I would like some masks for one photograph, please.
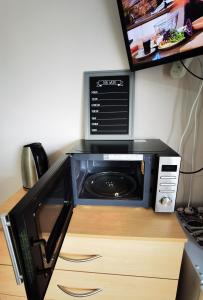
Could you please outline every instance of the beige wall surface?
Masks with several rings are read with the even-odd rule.
[[[51,163],[69,148],[74,141],[83,137],[83,71],[129,69],[117,7],[116,0],[79,0],[75,1],[59,0],[0,0],[0,143],[1,147],[0,156],[0,202],[15,191],[21,186],[20,160],[22,145],[37,141],[42,143],[50,158]],[[160,66],[136,72],[135,81],[135,107],[134,116],[135,138],[159,138],[166,142],[177,151],[181,136],[189,117],[189,113],[199,88],[200,81],[187,74],[183,79],[173,79],[169,76],[171,64]],[[194,168],[203,167],[203,156],[202,133],[203,126],[202,113],[202,93],[196,117],[197,136]],[[195,114],[192,115],[190,128],[183,144],[184,160],[181,168],[191,170],[193,135],[195,124]],[[193,203],[203,204],[203,172],[193,176],[192,189],[192,199]],[[190,178],[181,175],[178,202],[187,202],[189,197]],[[200,58],[195,58],[191,66],[192,70],[200,74]]]

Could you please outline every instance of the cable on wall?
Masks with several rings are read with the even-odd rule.
[[[187,66],[186,68],[186,66],[182,60],[180,60],[180,61],[183,66],[190,74],[196,78],[197,78],[201,80],[203,80],[203,77],[201,77],[192,72]]]
[[[194,129],[193,141],[192,154],[192,160],[191,169],[194,170],[195,160],[194,162],[195,158],[196,143],[197,133],[197,115],[200,99],[200,97],[199,97],[197,102],[195,112]],[[193,177],[192,175],[194,174],[190,174],[190,183],[189,194],[188,207],[190,206],[192,194],[192,187],[193,181]]]
[[[189,175],[190,174],[195,174],[200,172],[203,171],[203,167],[199,169],[194,171],[187,171],[189,172],[185,171],[180,171],[181,174]]]
[[[194,110],[199,98],[201,92],[203,87],[203,81],[202,81],[196,97],[191,108],[189,116],[188,121],[185,128],[181,138],[178,150],[179,155],[181,152],[181,151],[183,140],[189,128],[193,113]]]
[[[191,108],[187,124],[181,138],[179,146],[179,154],[181,151],[181,149],[183,141],[184,138],[187,133],[188,130],[191,122],[194,110],[195,110],[194,123],[193,145],[192,148],[192,156],[191,169],[194,170],[194,168],[195,160],[194,162],[195,156],[196,143],[197,135],[197,117],[198,109],[200,101],[200,96],[203,86],[203,81],[201,83],[196,97]],[[187,206],[190,207],[192,196],[192,192],[193,176],[191,175],[201,172],[203,169],[203,168],[201,168],[195,171],[186,172],[181,170],[180,173],[183,174],[190,175],[189,188],[189,193]],[[203,78],[195,74],[186,67],[183,61],[181,61],[182,64],[185,69],[193,76],[198,79],[203,80],[203,79]],[[199,62],[201,66],[201,71],[202,69],[202,64],[200,60],[199,61]]]

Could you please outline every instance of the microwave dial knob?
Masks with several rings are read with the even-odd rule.
[[[173,202],[172,201],[169,197],[164,197],[160,199],[160,203],[163,205],[169,205]]]

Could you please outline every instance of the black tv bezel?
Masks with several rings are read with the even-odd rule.
[[[125,24],[124,13],[122,4],[122,0],[117,0],[117,4],[119,12],[121,23],[124,39],[126,49],[128,58],[129,65],[132,72],[144,69],[155,66],[157,66],[176,61],[194,57],[203,54],[203,46],[184,52],[175,54],[168,57],[162,58],[158,60],[147,62],[141,62],[138,64],[134,64],[132,58],[129,43],[127,32],[127,29]]]

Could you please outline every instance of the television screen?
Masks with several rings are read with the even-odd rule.
[[[203,52],[203,0],[117,0],[127,52],[131,71],[133,71],[169,62],[176,60],[183,59],[202,54]]]

